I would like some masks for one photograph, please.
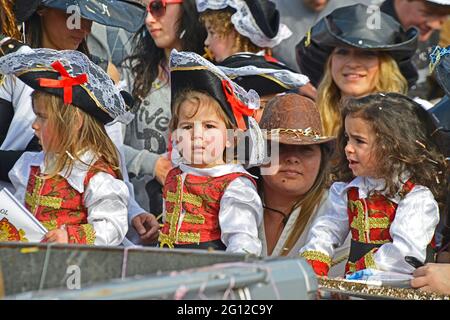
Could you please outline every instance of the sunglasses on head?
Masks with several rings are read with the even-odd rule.
[[[150,1],[147,7],[147,11],[150,12],[153,17],[158,18],[164,16],[166,12],[166,8],[167,4],[179,4],[183,3],[183,0],[150,0]]]

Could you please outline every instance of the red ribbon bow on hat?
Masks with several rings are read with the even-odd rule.
[[[235,96],[233,88],[230,82],[226,80],[222,80],[222,88],[227,100],[230,105],[237,124],[239,129],[246,130],[247,128],[243,116],[252,116],[255,111],[251,109]]]
[[[62,79],[56,80],[57,79],[39,78],[39,84],[41,87],[54,88],[63,88],[64,92],[64,104],[72,104],[72,87],[78,85],[84,84],[88,81],[87,74],[82,74],[75,77],[71,77],[60,61],[54,61],[51,65],[54,69],[60,73]]]

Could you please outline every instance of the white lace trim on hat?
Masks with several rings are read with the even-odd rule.
[[[290,89],[303,86],[309,82],[309,78],[305,75],[297,73],[292,72],[288,70],[282,70],[266,68],[259,68],[255,66],[251,65],[237,68],[232,68],[220,66],[219,67],[227,76],[234,79],[234,78],[242,76],[250,76],[265,75],[270,76],[274,78],[283,84]]]
[[[196,0],[197,8],[198,12],[203,12],[208,9],[213,10],[220,10],[229,6],[237,11],[231,16],[231,21],[238,32],[242,35],[248,38],[256,45],[263,48],[272,48],[278,45],[282,41],[290,37],[292,34],[291,30],[284,24],[280,23],[278,34],[273,38],[268,38],[257,24],[247,4],[242,0]]]

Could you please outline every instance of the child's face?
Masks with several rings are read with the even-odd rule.
[[[360,118],[349,115],[345,119],[345,133],[347,137],[347,143],[345,148],[345,152],[347,159],[349,162],[349,167],[352,171],[354,176],[377,177],[377,161],[374,150],[375,150],[375,135],[370,123]]]
[[[53,129],[50,123],[49,118],[49,114],[45,105],[41,99],[33,99],[33,110],[36,116],[36,118],[33,123],[32,126],[38,139],[42,147],[44,152],[48,152],[50,147],[52,136],[53,138]]]
[[[222,36],[216,33],[213,25],[209,21],[205,21],[205,27],[207,31],[207,37],[204,43],[211,53],[214,58],[215,62],[221,62],[228,57],[237,52],[235,48],[235,41],[236,35],[234,31],[226,35]]]
[[[173,135],[177,142],[177,147],[185,162],[191,166],[201,168],[211,167],[224,163],[223,157],[225,148],[229,146],[227,139],[227,130],[225,122],[220,118],[215,110],[208,105],[200,105],[195,115],[192,113],[197,109],[197,105],[186,99],[181,105],[179,111],[179,120],[177,128]]]

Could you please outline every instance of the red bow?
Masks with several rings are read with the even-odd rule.
[[[60,80],[53,79],[43,78],[38,79],[40,87],[57,88],[63,88],[64,92],[64,104],[72,104],[72,87],[78,85],[84,84],[88,81],[87,74],[82,74],[75,77],[71,77],[60,61],[54,61],[51,65],[55,70],[59,72],[61,76]]]
[[[231,85],[229,81],[225,80],[222,80],[222,87],[227,100],[230,105],[237,124],[239,129],[247,130],[243,115],[248,116],[253,115],[254,111],[237,98]]]

